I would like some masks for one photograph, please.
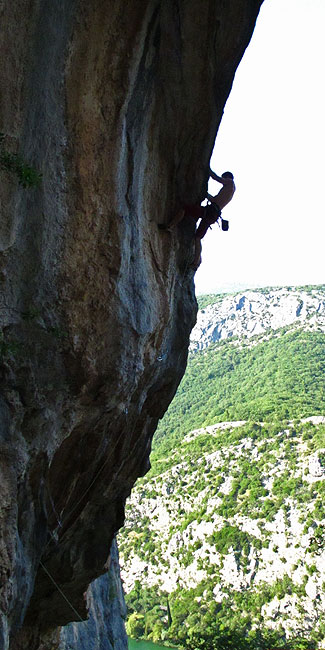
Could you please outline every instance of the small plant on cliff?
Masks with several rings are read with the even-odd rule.
[[[24,188],[30,188],[37,187],[41,181],[42,175],[38,173],[36,169],[25,162],[19,154],[9,152],[4,146],[5,134],[0,133],[0,168],[6,172],[14,174],[18,179],[19,184]]]

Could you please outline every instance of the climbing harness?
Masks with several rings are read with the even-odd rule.
[[[205,211],[203,219],[204,218],[211,220],[209,227],[210,228],[214,223],[218,223],[219,227],[221,227],[222,231],[229,231],[229,221],[222,218],[221,213],[220,207],[216,204],[210,201],[204,208]]]
[[[204,217],[202,218],[214,219],[214,222],[217,222],[220,217],[221,219],[221,211],[218,205],[214,204],[216,203],[209,202],[204,208]]]

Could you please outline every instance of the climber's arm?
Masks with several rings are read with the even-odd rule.
[[[225,183],[225,179],[221,177],[216,174],[210,169],[209,170],[209,174],[212,179],[218,182],[223,184]]]
[[[208,193],[207,192],[206,197],[210,202],[216,204],[219,208],[219,204],[218,197],[220,196],[220,192],[217,194],[219,195],[213,196]]]

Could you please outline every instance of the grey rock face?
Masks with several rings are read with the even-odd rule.
[[[5,134],[4,145],[9,152],[17,152],[43,176],[40,186],[24,190],[14,175],[1,169],[0,206],[1,419],[1,445],[0,638],[4,650],[52,650],[59,642],[57,628],[88,612],[84,596],[90,582],[104,573],[111,542],[124,517],[124,503],[137,477],[147,471],[152,433],[174,395],[185,368],[189,338],[197,314],[192,272],[187,265],[193,241],[194,223],[184,223],[171,234],[159,232],[157,222],[166,221],[183,201],[201,201],[205,191],[209,158],[236,68],[251,36],[261,0],[234,0],[230,3],[190,1],[185,3],[154,0],[143,2],[70,1],[3,0],[1,42],[6,63],[0,70],[0,131]]]
[[[127,646],[127,639],[124,624],[124,620],[126,616],[126,609],[121,585],[116,541],[114,540],[112,545],[109,571],[91,584],[87,592],[88,619],[83,622],[72,623],[61,629],[59,650],[68,650],[77,648],[79,650],[124,650]]]

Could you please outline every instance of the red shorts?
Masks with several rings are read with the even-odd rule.
[[[195,233],[195,238],[202,239],[205,235],[210,226],[215,223],[219,217],[221,213],[220,207],[216,204],[215,205],[217,212],[209,216],[206,213],[205,207],[200,205],[184,205],[185,214],[192,217],[197,221],[201,217],[201,221]]]
[[[188,204],[183,206],[183,207],[185,211],[185,216],[190,216],[197,220],[200,218],[203,218],[204,214],[204,207],[200,205],[196,204]]]

